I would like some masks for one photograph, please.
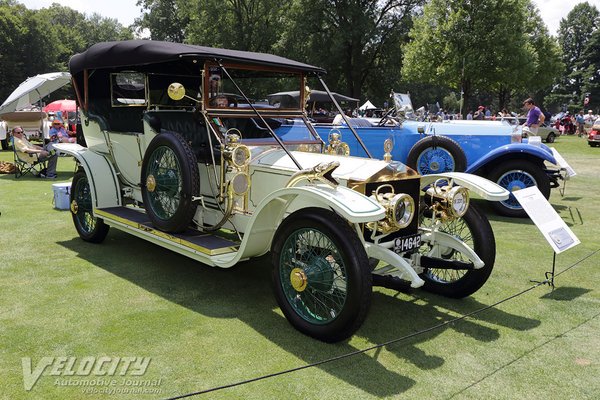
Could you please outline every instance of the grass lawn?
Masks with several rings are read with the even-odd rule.
[[[347,342],[331,345],[312,340],[291,328],[278,309],[270,287],[268,258],[243,263],[229,270],[212,269],[112,228],[102,245],[87,244],[78,238],[69,212],[52,209],[52,183],[69,181],[75,164],[66,156],[58,162],[59,177],[56,181],[0,175],[0,274],[0,399],[166,398],[224,385],[316,362],[420,331],[490,305],[533,286],[529,279],[543,280],[552,263],[552,250],[529,219],[508,219],[489,214],[496,235],[497,253],[495,268],[488,283],[470,298],[455,301],[417,291],[410,295],[375,287],[370,315],[358,333]],[[583,243],[556,257],[557,272],[589,257],[556,278],[556,290],[544,285],[470,317],[386,347],[300,371],[210,393],[206,397],[213,399],[332,399],[383,398],[432,399],[600,399],[600,252],[588,257],[600,247],[600,148],[590,148],[584,139],[562,136],[554,145],[579,174],[567,183],[565,197],[554,189],[550,201]],[[30,391],[25,391],[22,358],[31,358],[32,371],[45,356],[86,358],[115,357],[150,357],[144,376],[115,373],[113,385],[101,385],[102,376],[66,376],[47,367]],[[125,394],[146,382],[147,393]],[[12,160],[12,151],[1,151],[0,160]],[[118,393],[111,395],[99,392],[111,390]]]

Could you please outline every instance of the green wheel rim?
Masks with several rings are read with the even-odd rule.
[[[159,146],[152,154],[149,160],[147,172],[147,177],[153,176],[156,184],[152,191],[148,191],[150,202],[150,206],[157,217],[163,220],[167,220],[173,217],[177,211],[181,202],[182,184],[181,171],[181,167],[175,153],[169,147],[163,146]]]
[[[343,309],[347,298],[347,275],[345,263],[338,248],[327,235],[313,228],[302,228],[293,232],[284,243],[280,257],[279,271],[281,284],[285,298],[299,316],[310,323],[322,325],[330,322],[336,319]],[[290,278],[293,271],[302,271],[302,275],[306,278],[305,287],[299,290],[295,288]]]
[[[97,220],[93,215],[92,198],[88,181],[86,177],[83,177],[78,180],[74,189],[74,199],[77,204],[77,211],[75,215],[81,229],[87,234],[91,234],[96,228]]]

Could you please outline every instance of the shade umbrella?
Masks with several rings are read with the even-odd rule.
[[[43,109],[44,112],[55,112],[59,111],[66,112],[74,112],[77,108],[75,100],[63,99],[65,100],[57,100],[46,105]]]
[[[31,105],[70,82],[72,76],[67,72],[54,72],[52,73],[42,74],[31,77],[20,84],[9,96],[0,107],[0,115],[16,111],[21,110]]]

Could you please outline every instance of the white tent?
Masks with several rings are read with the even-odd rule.
[[[360,109],[358,110],[363,111],[371,109],[377,109],[377,107],[372,104],[368,99],[363,105],[358,108]]]

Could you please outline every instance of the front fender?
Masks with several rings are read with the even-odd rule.
[[[426,175],[421,177],[421,187],[423,188],[433,183],[438,179],[443,178],[448,179],[452,179],[455,183],[465,187],[478,195],[485,200],[494,201],[502,201],[507,200],[510,194],[506,189],[495,183],[487,179],[477,175],[459,172],[448,172],[446,173]]]
[[[249,221],[240,248],[234,258],[228,260],[224,259],[215,262],[221,267],[230,267],[240,260],[261,255],[269,251],[275,232],[287,213],[308,207],[320,207],[332,210],[351,223],[360,223],[378,220],[384,218],[385,210],[377,202],[353,190],[340,186],[334,188],[327,185],[308,185],[303,186],[280,189],[272,193],[261,201]]]
[[[120,192],[116,172],[108,160],[103,156],[77,144],[71,143],[59,143],[52,146],[57,150],[75,157],[85,171],[89,182],[94,208],[101,208],[118,206],[122,204]]]
[[[524,157],[532,157],[540,160],[541,161],[547,161],[553,164],[558,165],[556,160],[552,153],[547,151],[543,148],[525,143],[511,143],[495,149],[477,160],[469,166],[465,172],[469,173],[473,173],[478,170],[496,160],[503,157],[516,155]]]

